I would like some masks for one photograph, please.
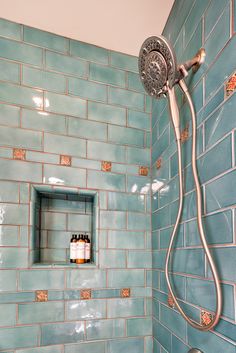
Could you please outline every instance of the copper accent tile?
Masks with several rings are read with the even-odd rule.
[[[184,143],[188,140],[189,136],[189,125],[187,125],[181,132],[181,142]]]
[[[201,323],[204,327],[205,326],[211,323],[213,319],[213,315],[209,312],[202,310],[201,311]]]
[[[169,307],[174,308],[175,306],[175,304],[172,296],[171,293],[168,292],[168,300],[167,298],[168,305]]]
[[[228,80],[225,84],[225,98],[226,98],[233,94],[236,89],[236,73],[234,73]]]
[[[121,291],[121,297],[126,298],[130,297],[130,288],[122,288]]]
[[[112,168],[112,162],[108,161],[102,161],[101,166],[101,170],[105,172],[110,172]]]
[[[91,299],[91,289],[83,289],[85,290],[81,290],[80,293],[80,298],[83,299],[88,299],[86,300]]]
[[[25,160],[26,155],[26,151],[27,150],[23,149],[14,148],[13,151],[13,158],[19,160]]]
[[[162,160],[160,157],[156,162],[156,168],[159,169],[161,168],[162,164]]]
[[[71,166],[71,156],[65,155],[60,155],[60,164],[66,166]]]
[[[139,175],[143,176],[147,176],[148,174],[148,167],[144,166],[140,166],[139,169]]]
[[[48,291],[46,290],[39,290],[35,292],[35,300],[38,302],[47,302],[48,300]]]

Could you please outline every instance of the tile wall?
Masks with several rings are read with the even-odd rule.
[[[204,222],[207,238],[219,270],[224,301],[221,320],[212,332],[202,333],[186,324],[178,312],[168,306],[168,293],[163,271],[166,251],[172,228],[176,218],[178,193],[178,177],[176,148],[173,130],[169,122],[169,111],[165,100],[153,102],[152,127],[152,168],[153,184],[158,191],[152,195],[153,265],[153,319],[154,353],[187,353],[190,347],[197,347],[206,353],[235,353],[236,337],[235,295],[236,269],[235,208],[236,202],[235,182],[236,178],[235,163],[236,95],[225,96],[225,85],[229,78],[236,71],[235,1],[201,0],[192,1],[176,0],[163,34],[173,43],[179,62],[189,59],[203,46],[206,50],[206,62],[195,75],[191,73],[187,79],[197,113],[198,134],[197,141],[198,165],[204,202]],[[174,253],[173,270],[173,284],[178,297],[186,313],[199,322],[201,309],[214,313],[215,303],[215,294],[211,273],[199,241],[196,222],[196,211],[194,187],[191,169],[191,137],[182,144],[183,151],[185,186],[185,197],[183,214]],[[181,108],[181,129],[184,130],[188,125],[191,136],[191,126],[188,108],[177,88],[178,101]]]
[[[58,36],[1,19],[0,24],[0,222],[0,352],[23,353],[71,353],[75,352],[114,353],[127,351],[135,353],[152,353],[151,233],[150,220],[151,205],[150,192],[150,127],[151,101],[144,93],[137,74],[137,58]],[[99,216],[97,221],[98,233],[98,258],[95,264],[86,265],[82,268],[58,265],[44,266],[31,266],[30,250],[34,246],[30,227],[33,215],[31,211],[32,183],[37,189],[47,184],[55,192],[79,193],[81,189],[96,192],[98,197]],[[57,234],[58,246],[64,249],[68,246],[68,234],[61,235],[59,229]],[[53,223],[63,227],[63,217],[61,213]],[[139,174],[148,167],[148,176]]]

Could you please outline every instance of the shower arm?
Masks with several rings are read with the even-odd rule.
[[[187,316],[179,304],[173,291],[170,280],[169,269],[169,264],[174,241],[178,228],[182,213],[183,203],[183,179],[182,164],[181,147],[179,113],[175,95],[174,87],[170,88],[167,86],[169,103],[172,121],[174,128],[177,145],[179,177],[179,206],[176,221],[172,233],[166,257],[165,274],[169,291],[178,310],[185,320],[193,327],[202,331],[207,331],[216,326],[220,318],[222,307],[222,295],[218,273],[209,249],[204,232],[202,221],[202,202],[201,189],[199,181],[196,163],[196,117],[194,108],[191,97],[188,91],[188,89],[183,79],[180,79],[178,83],[186,98],[190,109],[192,121],[192,169],[196,191],[197,217],[198,228],[202,245],[203,247],[213,275],[216,293],[216,310],[212,321],[208,324],[203,326],[204,325],[199,324]],[[186,72],[183,70],[182,75],[186,77]]]

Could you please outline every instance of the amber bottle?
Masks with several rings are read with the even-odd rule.
[[[85,262],[85,242],[83,238],[83,235],[81,234],[79,234],[79,237],[77,239],[77,251],[76,262],[77,264],[81,264]]]
[[[88,239],[88,234],[85,234],[84,238],[85,244],[85,262],[88,263],[90,262],[91,254],[91,243],[89,237]]]
[[[70,262],[72,263],[76,263],[77,253],[77,238],[76,234],[72,234],[72,237],[70,243]]]

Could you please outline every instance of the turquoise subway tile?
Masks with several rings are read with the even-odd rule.
[[[120,290],[118,289],[104,289],[100,290],[93,290],[92,293],[92,298],[107,298],[120,297]]]
[[[41,227],[42,229],[53,230],[62,230],[66,229],[66,222],[67,222],[66,218],[66,214],[53,212],[42,212],[42,209],[41,212]]]
[[[44,303],[39,303],[23,304],[19,304],[18,319],[18,323],[21,324],[42,323],[46,322],[50,322],[63,321],[64,319],[64,303],[62,302],[48,302]]]
[[[80,157],[85,157],[86,155],[86,141],[78,138],[56,135],[55,134],[45,133],[44,136],[44,151],[47,152],[61,154],[68,155],[72,155]]]
[[[152,264],[152,255],[150,251],[130,251],[128,252],[127,267],[130,268],[151,268]]]
[[[143,249],[145,244],[145,237],[144,233],[135,231],[136,232],[122,231],[109,231],[108,236],[108,247],[110,248],[123,249]]]
[[[0,133],[1,145],[17,147],[24,148],[26,148],[34,150],[42,150],[42,133],[40,132],[29,131],[22,129],[15,128],[2,126],[0,130]]]
[[[159,159],[159,158],[167,148],[169,144],[169,130],[168,127],[165,131],[153,146],[153,152],[152,159],[152,163],[155,163],[156,160]]]
[[[16,226],[5,226],[1,225],[0,228],[0,246],[18,246],[19,239],[18,238],[18,232],[19,234],[18,227]],[[26,245],[27,247],[27,244]]]
[[[68,120],[68,134],[72,136],[78,136],[87,139],[95,140],[93,139],[102,140],[107,140],[107,125],[99,122],[94,122],[86,119],[70,118]]]
[[[132,145],[142,147],[144,147],[144,132],[139,130],[134,129],[125,127],[120,127],[112,125],[108,125],[108,141],[109,141],[117,143],[124,145]]]
[[[88,119],[104,122],[109,123],[121,125],[126,125],[126,112],[125,108],[117,107],[100,103],[92,102],[88,101]]]
[[[69,260],[69,255],[67,259],[66,249],[44,249],[40,251],[40,262],[43,263],[57,263],[64,262],[64,263]]]
[[[70,53],[75,56],[91,61],[94,61],[99,63],[106,64],[108,63],[108,53],[106,49],[93,45],[78,41],[74,40],[70,40]]]
[[[163,305],[160,305],[160,321],[163,325],[169,329],[175,334],[182,339],[186,339],[186,334],[187,324],[180,314],[175,311],[174,310]]]
[[[146,214],[133,212],[129,212],[128,215],[128,229],[133,230],[150,230],[150,226],[151,220],[150,214]]]
[[[77,167],[87,169],[92,169],[99,170],[101,166],[101,163],[99,161],[95,161],[86,159],[77,158],[73,157],[72,160],[72,165],[73,167]]]
[[[69,230],[74,231],[78,230],[82,230],[87,232],[91,231],[91,225],[92,227],[91,220],[91,216],[82,214],[83,215],[75,214],[71,214],[69,213],[67,218],[68,226],[67,226]]]
[[[12,39],[20,40],[21,38],[21,25],[17,23],[9,21],[5,19],[1,18],[0,21],[0,30],[1,36],[6,37],[8,37]]]
[[[125,148],[124,146],[120,146],[104,143],[92,141],[88,141],[88,158],[102,160],[108,161],[112,161],[124,163],[125,161]]]
[[[108,300],[107,304],[108,312],[108,318],[124,317],[139,316],[143,316],[144,314],[144,299],[142,298],[127,298],[129,299],[124,298],[118,299],[112,299]]]
[[[25,128],[33,130],[37,130],[41,131],[57,133],[62,134],[66,134],[66,121],[65,117],[59,115],[51,114],[44,112],[37,111],[25,109],[22,109],[22,127]]]
[[[131,108],[140,110],[144,110],[144,95],[136,92],[133,92],[116,88],[110,87],[109,90],[108,98],[108,102],[112,104],[115,104]]]
[[[132,194],[113,192],[109,192],[108,195],[108,209],[113,210],[131,211],[144,212],[145,210],[145,199],[142,195]]]
[[[98,319],[105,318],[106,316],[106,301],[104,300],[92,299],[90,300],[89,300],[70,301],[66,303],[66,316],[67,320],[71,321],[72,320],[80,320],[84,319],[85,320]]]
[[[78,272],[77,270],[68,270],[66,276],[67,282],[67,288],[102,288],[106,287],[106,272],[102,270],[98,270],[94,269],[92,270],[86,269],[82,269]]]
[[[126,212],[116,211],[105,211],[101,210],[100,213],[100,226],[101,228],[110,229],[122,229],[126,228]]]
[[[42,65],[42,59],[43,49],[39,48],[33,46],[18,42],[2,38],[0,40],[0,44],[1,56],[4,58],[25,63],[32,64],[32,65],[41,67]]]
[[[19,107],[2,104],[0,104],[0,124],[2,125],[15,126],[19,126],[20,122],[20,109]]]
[[[65,353],[77,353],[78,351],[81,353],[93,352],[94,353],[105,353],[105,342],[102,341],[98,342],[89,342],[76,344],[70,345],[71,344],[65,345]],[[51,352],[49,353],[55,353],[53,352],[55,351]],[[57,353],[61,353],[59,352],[54,352]],[[24,353],[26,353],[25,351]],[[30,351],[29,353],[31,353]],[[39,353],[38,351],[37,353]],[[43,351],[42,353],[44,353]]]
[[[128,72],[128,89],[134,90],[137,91],[144,93],[145,93],[145,91],[141,81],[140,78],[139,74],[134,73],[132,72]]]
[[[147,113],[151,113],[152,110],[152,106],[153,100],[149,95],[145,95],[145,110]]]
[[[144,351],[144,339],[142,338],[124,338],[126,339],[112,340],[107,342],[107,353],[115,353],[124,352],[126,351],[132,353],[143,353]]]
[[[150,149],[143,149],[132,147],[128,147],[127,150],[127,163],[132,164],[136,164],[140,165],[147,166],[150,164]]]
[[[100,250],[100,255],[99,253],[100,259],[99,261],[101,269],[102,268],[125,268],[126,266],[126,252],[122,250]]]
[[[18,183],[11,182],[5,181],[0,181],[0,202],[13,202],[18,203],[19,201],[19,187]]]
[[[148,336],[144,338],[144,341],[146,353],[153,353],[153,338],[152,336]]]
[[[65,93],[66,82],[64,77],[55,73],[53,73],[29,67],[23,67],[23,76],[22,81],[25,85],[46,90],[53,91],[61,93]]]
[[[43,105],[43,99],[42,92],[38,90],[32,89],[27,87],[23,87],[7,83],[0,82],[0,99],[5,102],[10,103],[26,106],[28,106],[37,109],[42,109]]]
[[[129,108],[128,113],[128,125],[131,127],[137,128],[139,129],[150,130],[150,118],[149,114],[137,111],[131,110]]]
[[[54,112],[56,113],[68,115],[81,117],[85,117],[86,113],[86,101],[77,97],[73,97],[46,92],[44,101],[45,107],[45,109],[50,112]]]
[[[59,344],[72,343],[76,343],[84,340],[84,323],[82,322],[76,321],[78,322],[52,324],[42,325],[41,328],[41,344],[42,346],[46,345]]]
[[[78,96],[83,98],[88,99],[94,100],[102,102],[106,102],[107,98],[107,89],[105,85],[103,85],[93,82],[85,80],[74,78],[69,78],[69,84],[68,82],[69,87],[68,89],[70,94]]]
[[[12,291],[16,291],[16,287],[17,283],[16,284],[17,279],[17,275],[15,270],[3,270],[5,271],[1,271],[0,282],[0,292],[8,291],[6,292]],[[0,300],[1,302],[1,298]]]
[[[1,224],[16,225],[28,225],[28,214],[29,210],[28,209],[28,205],[10,204],[2,204],[4,203],[0,204],[1,215]]]
[[[212,0],[210,3],[210,4],[206,11],[205,16],[205,37],[208,37],[209,34],[217,22],[223,11],[223,10],[229,1],[230,0],[223,0],[219,3],[218,4],[217,0]]]
[[[87,75],[88,68],[87,67],[87,63],[84,61],[64,55],[63,55],[48,51],[46,51],[46,68],[54,71],[61,72],[65,74],[78,76],[81,77],[86,77]]]
[[[210,98],[204,106],[197,114],[197,119],[198,123],[202,122],[208,116],[223,102],[224,98],[224,86],[220,86],[222,87],[216,92],[214,96]]]
[[[210,1],[208,0],[206,1],[200,1],[194,4],[185,23],[185,30],[184,43],[186,47],[186,45],[194,32],[195,32],[196,28],[200,21],[200,20]]]
[[[153,251],[152,261],[152,265],[154,269],[160,269],[164,270],[165,264],[166,254],[166,250],[161,250],[163,251],[157,250],[159,251]]]
[[[223,248],[220,248],[212,249],[212,253],[218,269],[220,278],[222,280],[235,282],[236,280],[236,272],[231,270],[236,267],[235,266],[236,259],[235,256],[235,247],[227,247]],[[208,263],[208,266],[207,273],[209,277],[213,277],[212,276]]]
[[[0,335],[1,349],[12,349],[28,347],[36,346],[37,345],[39,330],[40,329],[36,326],[28,326],[24,327],[4,328],[0,329]]]
[[[189,351],[189,346],[185,344],[175,336],[173,334],[172,337],[172,346],[175,347],[175,352],[178,353],[188,353]]]
[[[63,185],[81,187],[85,187],[86,185],[86,171],[82,169],[74,168],[70,168],[61,166],[45,165],[44,168],[44,178],[43,176],[44,183],[49,184]]]
[[[202,249],[180,249],[182,250],[177,250],[175,251],[175,255],[173,259],[173,271],[175,272],[186,273],[200,276],[204,277],[204,267],[205,263],[204,254]]]
[[[31,290],[41,290],[60,289],[64,289],[64,271],[62,270],[45,270],[42,269],[38,270],[34,270],[20,271],[19,274],[19,290],[24,290],[22,291]]]
[[[71,233],[63,230],[64,231],[49,231],[47,232],[48,238],[47,237],[48,244],[48,248],[61,248],[63,249],[68,248],[69,243],[71,238]]]
[[[94,63],[90,63],[90,71],[89,78],[92,80],[109,84],[124,87],[125,85],[125,72],[123,71],[114,69],[110,67],[104,66],[99,65]]]
[[[138,61],[137,57],[132,56],[125,54],[117,52],[112,51],[110,52],[111,62],[111,66],[130,71],[138,72]]]
[[[234,342],[235,342],[236,338],[235,324],[232,323],[221,319],[215,330],[225,337],[226,337],[230,339]]]
[[[144,270],[142,269],[134,269],[124,270],[120,269],[122,270],[108,270],[108,287],[127,287],[140,286],[144,286]]]
[[[117,320],[98,320],[88,321],[86,324],[86,329],[87,339],[91,340],[100,339],[108,339],[113,338],[122,337],[126,334],[124,334],[125,328],[125,320],[119,319],[115,319]]]
[[[6,81],[10,81],[15,83],[19,83],[20,77],[20,67],[18,64],[12,63],[5,61],[1,60],[0,63],[0,80]]]
[[[153,332],[154,338],[158,340],[163,347],[169,352],[171,351],[171,332],[165,327],[155,320],[154,319],[153,326]]]
[[[160,209],[152,215],[152,224],[153,230],[155,230],[168,226],[170,223],[170,209],[169,205],[166,206]],[[172,203],[171,205],[173,205]]]
[[[17,353],[61,353],[61,346],[56,345],[58,346],[52,345],[54,346],[43,347],[39,347],[27,349],[28,350],[23,349],[17,350]]]
[[[87,187],[90,188],[97,189],[101,189],[115,191],[124,191],[125,189],[125,176],[111,173],[93,171],[89,170],[88,172]]]
[[[26,154],[26,160],[35,162],[48,163],[55,164],[59,164],[59,156],[54,154],[44,153],[29,151],[27,151]]]
[[[20,183],[19,185],[20,189],[19,187],[20,195],[20,203],[28,203],[29,201],[29,184],[27,183]]]
[[[0,321],[0,326],[14,326],[16,323],[16,305],[14,304],[1,304],[0,307],[1,314]]]
[[[51,33],[44,31],[31,27],[24,26],[24,41],[42,47],[44,47],[58,51],[64,52],[68,52],[67,51],[69,45],[69,41],[67,38]]]

